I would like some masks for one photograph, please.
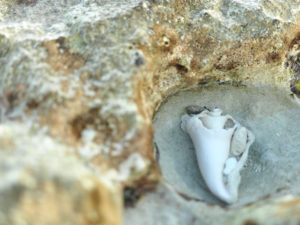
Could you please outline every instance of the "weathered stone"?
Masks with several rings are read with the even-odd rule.
[[[168,98],[167,102],[162,105],[154,118],[155,140],[159,153],[159,163],[163,177],[170,189],[163,194],[169,197],[176,195],[183,211],[193,211],[194,206],[200,209],[195,214],[197,219],[194,224],[241,224],[248,219],[261,224],[297,224],[298,216],[286,217],[282,214],[267,221],[267,216],[255,215],[259,212],[264,215],[263,210],[267,210],[266,215],[275,215],[277,211],[286,200],[291,201],[298,198],[300,183],[299,172],[300,168],[298,163],[300,156],[298,149],[300,145],[300,133],[298,132],[300,124],[300,107],[290,95],[289,89],[267,86],[240,85],[235,87],[230,84],[210,84],[204,86],[178,92]],[[224,110],[224,114],[229,114],[255,134],[255,142],[250,148],[246,165],[241,171],[241,182],[238,199],[234,204],[226,205],[211,194],[200,173],[192,141],[188,135],[180,129],[181,115],[185,113],[185,106],[191,104],[218,107]],[[149,211],[160,211],[152,208],[158,207],[163,204],[159,202],[154,207],[148,198],[137,205],[135,209],[128,209],[125,215],[126,223],[131,224],[133,214],[142,214],[140,220],[147,220],[151,225],[150,213],[142,213],[143,207],[150,207]],[[161,210],[159,217],[168,214],[177,217],[173,207]],[[162,194],[155,192],[150,195],[154,199],[159,198]],[[193,220],[194,214],[185,214],[187,221]],[[288,211],[299,210],[298,202],[294,209],[283,209],[289,215]],[[250,212],[241,217],[240,212]],[[270,202],[271,208],[264,206]],[[168,206],[178,204],[174,203],[167,203]],[[139,220],[137,224],[143,223]],[[259,205],[263,206],[258,210]],[[253,215],[247,218],[249,214]]]
[[[191,105],[186,107],[186,112],[189,114],[198,114],[202,112],[204,109],[205,111],[205,107],[200,106],[196,105]]]
[[[97,176],[80,161],[68,147],[61,144],[46,136],[40,131],[33,131],[17,123],[5,123],[0,125],[0,172],[2,181],[0,185],[0,224],[37,224],[41,225],[52,224],[80,225],[97,224],[120,224],[122,213],[122,201],[120,193],[120,188],[117,186],[113,187],[109,180]]]
[[[208,225],[220,225],[218,224],[229,225],[231,224],[236,225],[260,225],[258,224],[275,225],[285,224],[298,225],[300,218],[299,216],[300,208],[299,196],[288,195],[278,198],[266,199],[262,199],[254,203],[241,208],[237,207],[230,209],[217,205],[204,203],[200,201],[196,201],[185,196],[173,189],[167,183],[161,183],[155,191],[149,194],[139,201],[135,208],[128,208],[125,212],[125,225],[134,224],[142,224],[149,225],[153,224],[162,225],[173,225],[188,224],[195,225],[199,224]]]
[[[298,0],[280,1],[275,0],[261,1],[216,0],[208,1],[160,0],[156,1],[128,0],[64,0],[1,0],[0,8],[0,121],[5,124],[10,120],[34,130],[45,130],[44,135],[50,140],[57,142],[78,154],[78,158],[85,161],[87,166],[93,169],[93,177],[97,179],[95,174],[101,174],[101,179],[106,179],[128,188],[147,190],[152,188],[161,177],[153,155],[153,136],[152,117],[166,96],[177,90],[213,81],[221,82],[226,81],[260,83],[286,87],[291,86],[292,91],[298,95],[298,54],[300,37]],[[120,217],[117,211],[114,217]],[[78,167],[85,167],[79,162]],[[37,223],[32,219],[32,224]]]

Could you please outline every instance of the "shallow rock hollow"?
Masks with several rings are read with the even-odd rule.
[[[155,140],[159,157],[158,161],[163,177],[163,181],[155,195],[150,195],[139,202],[136,211],[138,212],[147,206],[148,210],[138,223],[152,224],[146,220],[152,221],[150,211],[159,211],[158,218],[164,217],[168,213],[173,214],[174,207],[158,210],[157,207],[161,207],[161,200],[157,203],[151,201],[162,195],[174,204],[179,204],[183,211],[190,211],[195,214],[187,216],[190,220],[195,219],[195,224],[220,224],[241,223],[240,211],[257,210],[261,212],[260,206],[272,201],[271,208],[265,207],[269,214],[277,214],[277,210],[298,211],[298,206],[292,207],[283,207],[282,201],[298,201],[300,181],[298,174],[299,169],[297,163],[300,157],[298,150],[300,145],[299,130],[300,108],[298,104],[286,89],[269,86],[238,85],[234,86],[230,84],[210,84],[199,87],[181,91],[169,97],[167,101],[161,106],[154,119],[155,135]],[[239,189],[238,200],[232,204],[226,204],[214,196],[209,190],[200,173],[193,144],[189,136],[180,128],[181,120],[181,115],[185,114],[186,107],[192,104],[205,106],[207,108],[222,108],[225,114],[230,114],[233,118],[255,134],[255,141],[249,150],[248,158],[244,167],[241,171],[241,183]],[[250,218],[260,224],[280,224],[287,220],[291,224],[299,220],[298,214],[293,215],[292,220],[284,216],[268,221],[257,219],[255,213]],[[125,213],[129,221],[133,218],[134,208]],[[178,220],[181,220],[179,215]]]
[[[26,209],[18,200],[11,198],[0,202],[0,224],[24,224],[69,223],[56,219],[59,211],[72,222],[73,215],[85,215],[88,207],[108,216],[103,220],[75,220],[79,224],[120,224],[122,220],[122,190],[132,190],[139,205],[143,200],[142,196],[146,193],[145,199],[156,193],[153,189],[162,178],[154,154],[152,118],[167,95],[181,89],[211,82],[233,81],[233,83],[247,82],[289,88],[295,95],[299,94],[299,51],[300,47],[299,4],[297,0],[281,1],[277,0],[244,2],[235,0],[193,1],[135,0],[83,0],[1,0],[0,8],[0,128],[10,130],[12,137],[1,136],[1,145],[13,143],[7,152],[3,146],[0,160],[4,162],[22,158],[25,154],[24,167],[18,167],[16,163],[1,170],[4,177],[14,180],[14,185],[23,187],[20,175],[29,167],[31,180],[43,180],[33,189],[24,188],[24,192],[13,189],[12,196],[20,194],[20,199],[27,198]],[[106,193],[114,193],[115,199],[102,199],[85,207],[82,202],[89,201],[91,192],[81,187],[85,176],[66,173],[65,163],[58,160],[53,174],[51,163],[56,161],[55,149],[62,148],[72,153],[61,156],[62,160],[75,160],[69,171],[80,169],[97,184],[95,189],[99,196],[111,196]],[[32,214],[36,211],[38,201],[43,201],[45,206],[53,205],[52,212],[40,206],[41,215],[47,212],[49,220],[42,222]],[[74,195],[67,193],[65,204],[60,204],[60,195],[50,190],[57,188],[63,193],[76,185]],[[296,203],[281,214],[282,219],[289,218],[288,213],[298,208]],[[183,215],[182,223],[191,219],[188,213]],[[0,195],[8,195],[5,188],[0,188]],[[125,214],[125,223],[134,224]],[[70,182],[55,184],[56,179]],[[31,164],[31,159],[36,159],[38,165]],[[42,197],[35,197],[36,193],[41,193],[47,200]],[[23,135],[13,135],[21,130]],[[256,210],[249,213],[255,217]],[[45,156],[40,159],[40,150]],[[31,142],[39,137],[41,141]],[[137,216],[144,217],[140,211]]]

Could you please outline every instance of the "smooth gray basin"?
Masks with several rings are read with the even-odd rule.
[[[276,87],[260,86],[251,86],[223,84],[212,84],[178,92],[167,99],[161,106],[154,118],[155,136],[155,141],[159,154],[159,163],[164,179],[176,189],[183,197],[207,202],[221,204],[208,190],[202,178],[198,168],[192,143],[188,135],[180,129],[180,117],[185,111],[185,106],[196,105],[221,108],[225,113],[230,115],[254,133],[256,139],[250,150],[246,166],[241,173],[242,180],[239,190],[239,201],[232,206],[243,205],[268,196],[281,195],[288,193],[299,195],[300,193],[300,107],[287,90]]]

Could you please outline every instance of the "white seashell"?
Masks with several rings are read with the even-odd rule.
[[[300,105],[300,96],[299,98],[296,94],[292,95],[294,96],[294,99],[296,102],[297,103]]]
[[[225,167],[223,171],[223,174],[228,175],[231,173],[236,166],[237,164],[237,159],[233,157],[231,157],[227,159],[225,163]]]
[[[231,148],[231,152],[234,156],[238,156],[242,154],[245,150],[246,144],[247,146],[248,133],[247,129],[244,127],[240,127],[235,131],[232,139]]]
[[[211,192],[218,198],[227,203],[232,203],[236,201],[238,196],[238,189],[240,182],[240,171],[245,163],[248,155],[249,146],[254,142],[254,135],[249,131],[243,127],[229,115],[222,116],[222,110],[218,109],[211,111],[212,112],[205,110],[198,114],[192,115],[183,115],[182,118],[181,128],[190,135],[195,148],[198,164],[203,178]],[[234,123],[231,127],[227,128],[225,124],[229,120]],[[231,152],[231,151],[233,145],[235,154]],[[234,144],[230,142],[235,137]],[[236,157],[238,153],[241,153],[240,157]],[[232,153],[233,157],[229,155]],[[238,131],[237,135],[234,134]]]

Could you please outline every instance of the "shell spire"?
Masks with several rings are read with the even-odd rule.
[[[254,142],[254,136],[250,131],[243,127],[229,115],[222,115],[222,110],[217,108],[211,111],[206,109],[199,113],[191,115],[187,114],[183,115],[181,119],[182,120],[181,127],[184,131],[188,133],[192,140],[196,153],[199,168],[203,178],[210,191],[221,200],[229,204],[230,204],[236,201],[238,197],[238,189],[240,182],[240,171],[243,167],[247,159],[249,147]]]

